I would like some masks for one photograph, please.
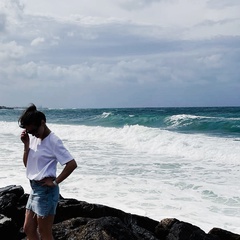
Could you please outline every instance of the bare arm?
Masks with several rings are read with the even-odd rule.
[[[55,179],[57,180],[55,180],[57,184],[61,183],[63,181],[77,168],[77,164],[75,160],[74,159],[72,160],[67,163],[66,164],[64,168],[57,178]]]
[[[57,178],[55,180],[56,183],[58,184],[65,180],[74,170],[76,167],[77,169],[77,164],[75,160],[73,158],[71,161],[67,162],[64,168]],[[47,177],[45,178],[40,182],[42,182],[44,186],[45,185],[53,187],[56,185],[53,182],[53,181],[52,177]]]
[[[25,168],[27,164],[28,152],[29,154],[29,148],[28,150],[24,150],[23,157],[23,161]]]
[[[23,161],[25,168],[27,164],[27,160],[29,151],[29,137],[26,131],[24,130],[21,134],[21,140],[24,144],[23,160]]]

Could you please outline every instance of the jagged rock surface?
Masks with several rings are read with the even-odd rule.
[[[180,221],[173,218],[164,219],[159,222],[146,217],[123,212],[121,210],[102,205],[92,204],[74,199],[67,199],[61,198],[59,202],[53,228],[54,240],[105,240],[192,240],[240,240],[240,235],[218,228],[213,228],[209,233],[205,233],[202,229],[189,223]],[[27,239],[22,229],[25,213],[25,207],[28,197],[21,186],[11,185],[0,189],[0,239],[7,240],[18,240]]]

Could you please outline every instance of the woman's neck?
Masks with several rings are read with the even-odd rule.
[[[42,135],[41,140],[45,139],[51,132],[51,131],[45,124],[44,130]]]

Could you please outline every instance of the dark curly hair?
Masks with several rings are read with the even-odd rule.
[[[37,110],[36,106],[33,104],[31,104],[22,114],[19,118],[18,123],[21,128],[24,128],[29,125],[33,125],[39,127],[41,125],[41,121],[44,120],[46,123],[46,118],[45,114]]]

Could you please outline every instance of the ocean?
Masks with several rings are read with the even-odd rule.
[[[174,218],[192,223],[207,232],[214,227],[219,227],[240,234],[240,186],[239,182],[240,172],[240,107],[224,107],[196,108],[156,108],[90,109],[40,109],[46,114],[48,127],[62,139],[65,145],[78,163],[78,167],[69,178],[60,184],[61,195],[66,198],[74,198],[91,203],[101,204],[120,209],[127,212],[144,216],[160,221],[165,218]],[[14,184],[22,186],[27,194],[31,191],[22,161],[23,145],[20,139],[21,129],[18,125],[18,118],[24,109],[16,108],[14,109],[0,109],[0,187]],[[62,166],[58,164],[58,172],[62,171]]]

